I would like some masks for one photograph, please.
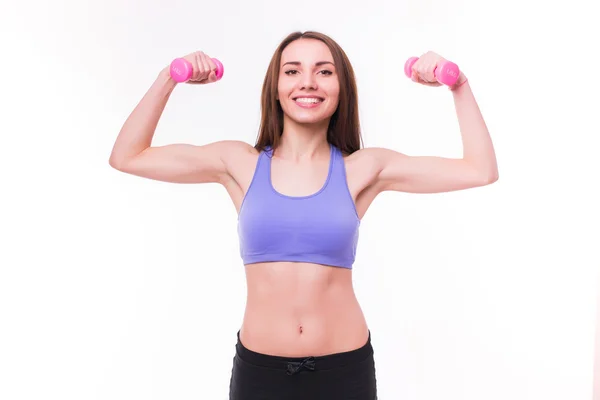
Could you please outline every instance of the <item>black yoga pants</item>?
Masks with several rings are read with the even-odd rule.
[[[377,400],[375,364],[370,332],[366,344],[360,348],[351,351],[322,356],[294,358],[266,355],[252,351],[244,347],[240,340],[238,330],[236,348],[230,382],[229,400]]]

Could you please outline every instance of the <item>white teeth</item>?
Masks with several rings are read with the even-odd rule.
[[[318,103],[322,101],[322,100],[315,98],[297,98],[296,100],[297,102],[308,103]]]

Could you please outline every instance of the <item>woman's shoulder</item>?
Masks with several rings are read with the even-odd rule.
[[[365,166],[372,165],[376,165],[380,159],[386,155],[390,150],[384,148],[374,147],[370,147],[368,148],[362,148],[358,150],[351,153],[342,151],[341,153],[343,156],[346,163],[359,164]]]
[[[227,165],[235,165],[244,164],[257,158],[260,152],[255,147],[248,143],[240,140],[224,140],[220,142],[222,146],[221,151],[221,157]]]
[[[258,155],[259,151],[255,147],[248,143],[240,140],[224,140],[220,142],[223,151],[223,155],[228,156],[232,158],[249,155]]]
[[[362,148],[351,153],[342,152],[347,176],[351,179],[357,177],[359,181],[366,183],[373,181],[381,170],[381,159],[382,153],[379,148]]]

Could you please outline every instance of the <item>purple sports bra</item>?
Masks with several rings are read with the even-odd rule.
[[[245,265],[255,263],[285,261],[314,263],[351,269],[355,260],[359,231],[360,221],[347,185],[345,166],[341,151],[336,147],[330,144],[331,151],[328,175],[323,187],[312,195],[295,197],[283,195],[274,189],[271,179],[271,164],[272,150],[268,148],[259,154],[253,178],[241,206],[238,218],[238,231],[241,257]]]

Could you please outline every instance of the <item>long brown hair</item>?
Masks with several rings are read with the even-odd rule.
[[[338,106],[330,120],[327,135],[328,142],[337,147],[344,153],[350,154],[360,149],[362,145],[362,139],[359,119],[357,87],[353,68],[347,56],[343,50],[333,39],[326,35],[315,31],[295,32],[290,34],[280,43],[271,59],[263,84],[261,99],[261,120],[258,137],[255,148],[262,152],[268,145],[274,150],[279,146],[283,129],[283,111],[277,98],[279,73],[282,52],[292,42],[302,38],[319,40],[326,44],[331,51],[338,76],[340,88]]]

